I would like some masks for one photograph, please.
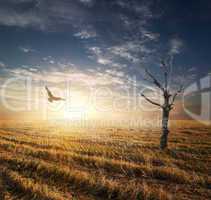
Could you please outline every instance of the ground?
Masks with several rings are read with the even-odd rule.
[[[144,199],[179,199],[202,200],[211,199],[211,127],[201,125],[191,122],[181,122],[176,125],[172,125],[169,140],[169,148],[165,151],[159,150],[159,144],[160,130],[153,128],[131,129],[113,128],[83,129],[71,129],[65,125],[65,127],[53,125],[30,124],[18,125],[6,123],[1,123],[0,134],[0,199],[11,200],[15,199],[22,200],[29,200],[33,199],[42,200],[65,200],[76,199],[80,200],[105,199],[133,200]]]

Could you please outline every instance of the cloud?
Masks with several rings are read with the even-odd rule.
[[[80,0],[78,1],[84,4],[84,5],[91,6],[94,4],[94,0]]]
[[[155,33],[143,28],[141,31],[143,35],[142,37],[148,40],[153,41],[157,41],[159,38],[160,34],[159,33]]]
[[[142,58],[146,55],[148,55],[152,53],[154,51],[150,49],[140,40],[141,41],[130,41],[123,44],[122,45],[114,46],[108,49],[112,52],[111,53],[117,56],[121,57],[121,58],[133,63],[137,63],[141,61]]]
[[[45,21],[43,17],[42,19],[42,15],[39,15],[38,12],[32,11],[18,11],[18,9],[16,9],[16,7],[21,5],[27,3],[27,1],[9,1],[11,2],[3,3],[2,4],[0,8],[0,24],[3,25],[10,26],[27,27],[35,27],[39,29],[43,29],[45,25]]]
[[[97,56],[100,56],[102,52],[100,48],[101,47],[89,47],[88,49]]]
[[[126,9],[130,11],[135,12],[137,14],[139,14],[143,16],[148,18],[152,18],[152,16],[153,18],[152,13],[149,7],[149,6],[151,2],[150,1],[146,2],[148,1],[129,1],[121,0],[117,0],[112,3],[115,4],[119,6],[124,9]]]
[[[51,64],[55,64],[55,61],[54,60],[50,60],[49,63]]]
[[[123,73],[125,72],[119,71],[116,69],[107,69],[106,72],[107,73],[111,75],[113,75],[119,77],[124,77],[125,74]]]
[[[3,0],[0,9],[0,24],[8,26],[15,26],[24,28],[28,27],[44,31],[61,31],[64,29],[74,29],[77,31],[76,36],[81,37],[85,39],[89,37],[94,37],[96,31],[94,30],[90,30],[90,25],[93,25],[95,29],[97,25],[93,22],[106,21],[112,23],[117,20],[121,12],[117,12],[111,9],[112,5],[116,5],[120,7],[136,13],[138,17],[136,24],[139,20],[138,27],[142,27],[143,24],[146,24],[149,19],[153,18],[149,3],[144,2],[134,1],[131,3],[122,0],[114,1],[107,1],[102,8],[102,3],[94,0],[79,0],[75,1],[57,0],[45,0],[41,1],[35,0]],[[90,5],[96,5],[103,11],[101,12],[95,12]],[[134,21],[134,17],[130,15],[130,17],[124,15],[125,21],[127,17],[129,18],[127,20],[129,24]],[[104,16],[109,10],[110,15]],[[89,6],[82,6],[81,4]]]
[[[126,1],[122,0],[106,1],[102,4],[100,1],[88,0],[66,1],[68,0],[43,0],[38,3],[34,0],[28,0],[21,1],[9,0],[10,3],[4,3],[0,9],[0,24],[11,26],[16,26],[24,28],[28,27],[44,31],[65,31],[82,40],[87,40],[80,43],[88,50],[89,58],[95,61],[99,68],[103,68],[109,70],[112,68],[118,69],[118,73],[123,73],[123,70],[127,71],[126,67],[132,64],[135,65],[153,52],[153,49],[148,47],[148,43],[154,42],[158,40],[159,34],[150,30],[150,20],[154,17],[150,7],[150,3],[143,1]],[[59,65],[53,57],[46,57],[42,59],[46,65],[51,64],[58,69],[54,70],[65,69],[66,64]],[[21,50],[26,53],[31,52],[31,49],[22,46]],[[94,38],[93,44],[88,43],[90,38]],[[91,7],[84,5],[95,5]]]
[[[0,11],[0,24],[7,26],[15,26],[23,28],[27,28],[28,27],[44,31],[61,31],[65,28],[73,28],[79,31],[81,28],[86,29],[86,25],[85,21],[90,18],[88,13],[85,8],[78,4],[77,1],[55,0],[56,1],[46,0],[41,1],[35,0],[20,0],[16,1],[12,0],[6,1],[8,0],[2,0]],[[92,1],[83,1],[79,1],[84,4],[90,5]]]
[[[28,69],[30,70],[28,71],[34,72],[38,72],[38,69],[34,67],[32,67]]]
[[[110,48],[111,52],[112,53],[119,56],[124,59],[129,60],[127,61],[133,62],[135,63],[139,61],[139,60],[136,56],[132,54],[133,53],[129,51],[132,49],[128,48],[130,47],[126,45],[122,45],[120,46],[115,46]]]
[[[114,70],[108,71],[110,70],[100,70],[102,71],[94,70],[86,70],[75,69],[77,68],[71,69],[67,68],[63,71],[59,70],[55,67],[53,69],[53,67],[49,70],[42,68],[39,69],[31,67],[32,68],[22,68],[8,69],[7,71],[10,75],[10,77],[19,76],[29,77],[32,78],[33,82],[36,83],[43,82],[51,84],[64,84],[65,86],[66,81],[70,82],[72,84],[70,85],[79,86],[89,86],[93,87],[104,86],[108,87],[113,86],[113,87],[124,84],[125,80],[125,78],[122,73],[119,72]]]
[[[49,61],[53,58],[50,56],[47,57],[47,63],[44,63],[39,66],[35,65],[34,66],[26,65],[22,65],[21,67],[13,68],[6,68],[5,71],[7,74],[6,76],[11,78],[20,76],[23,77],[27,77],[32,79],[34,84],[38,85],[41,83],[47,83],[51,85],[56,84],[59,88],[61,85],[65,86],[67,80],[72,84],[70,85],[89,87],[95,87],[102,86],[114,88],[120,85],[122,85],[128,80],[124,73],[121,69],[115,68],[98,68],[86,67],[85,69],[72,63],[69,61],[55,61],[53,65],[47,68]]]
[[[98,47],[88,47],[88,50],[91,54],[91,56],[88,56],[92,59],[95,59],[97,63],[104,65],[106,65],[111,64],[111,60],[105,55],[104,54],[102,50],[102,48]]]
[[[97,62],[100,64],[105,65],[107,65],[111,63],[112,62],[108,59],[102,58],[98,58]]]
[[[19,47],[19,48],[22,52],[27,53],[35,52],[35,50],[31,48],[23,47]]]
[[[24,28],[28,27],[43,31],[52,32],[68,31],[76,37],[83,40],[94,38],[98,45],[101,46],[104,42],[108,43],[112,46],[112,41],[124,40],[124,42],[128,40],[136,40],[138,39],[148,41],[154,41],[158,39],[159,35],[149,30],[149,24],[151,19],[153,19],[153,15],[148,1],[133,1],[131,2],[122,0],[108,1],[102,6],[101,1],[89,0],[79,0],[75,1],[57,0],[45,0],[41,1],[33,0],[20,0],[16,1],[12,0],[7,1],[3,0],[4,2],[0,8],[0,25],[13,26]],[[123,49],[119,49],[119,55],[124,58],[133,62],[138,62],[138,58],[129,51]],[[100,62],[103,58],[109,60],[108,55],[106,55],[99,59]],[[30,52],[25,47],[23,50],[26,54]],[[114,5],[119,7],[121,9],[112,9]],[[82,6],[84,5],[95,5],[92,7]],[[143,48],[143,43],[141,48],[146,51],[146,47]],[[99,7],[99,11],[95,9]]]
[[[5,68],[6,66],[6,64],[4,62],[0,61],[0,68]]]
[[[128,64],[120,60],[127,60],[134,63],[137,63],[142,59],[138,57],[138,53],[143,52],[147,53],[151,53],[151,50],[145,49],[145,47],[140,47],[140,45],[135,42],[129,42],[118,46],[108,47],[110,48],[100,47],[92,47],[88,48],[88,49],[91,54],[90,58],[96,61],[96,63],[107,66],[105,70],[105,67],[100,67],[98,68],[103,75],[107,74],[108,75],[117,78],[116,83],[118,83],[126,88],[130,88],[134,87],[134,74],[131,73],[131,69]],[[137,88],[139,88],[143,87],[143,81],[140,79],[137,83]],[[136,66],[134,66],[133,70],[135,70]],[[137,74],[137,76],[139,75],[141,74]]]
[[[43,57],[42,60],[44,61],[48,61],[52,59],[52,56],[45,56],[47,57]]]
[[[93,31],[83,30],[79,32],[74,34],[75,37],[80,37],[78,38],[84,39],[95,38],[97,35],[95,31]]]
[[[102,48],[98,47],[88,47],[88,50],[91,55],[88,57],[96,61],[96,63],[107,66],[108,67],[121,68],[126,66],[123,64],[119,64],[121,63],[116,62],[114,56],[110,53],[109,49],[101,47]]]
[[[170,52],[168,52],[172,55],[175,55],[181,53],[182,49],[184,45],[182,40],[178,38],[174,38],[170,40]]]
[[[55,59],[51,56],[46,56],[48,57],[43,57],[42,59],[43,61],[48,63],[51,64],[55,64],[56,63]]]

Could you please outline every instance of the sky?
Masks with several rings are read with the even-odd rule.
[[[171,76],[172,88],[182,82],[185,86],[210,74],[211,30],[211,2],[207,0],[198,1],[194,0],[173,0],[169,1],[163,0],[52,0],[1,0],[0,5],[0,67],[1,99],[0,104],[1,119],[44,119],[49,118],[70,119],[80,119],[84,118],[95,119],[127,119],[151,117],[156,110],[147,104],[138,96],[143,88],[154,90],[153,85],[146,81],[144,75],[144,68],[148,69],[162,81],[162,75],[159,62],[162,57],[171,57],[173,64]],[[45,84],[57,95],[63,96],[67,101],[51,104],[47,100]],[[176,118],[183,118],[181,105],[179,103],[173,114]],[[187,104],[194,104],[194,99]]]

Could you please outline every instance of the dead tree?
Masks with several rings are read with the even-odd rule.
[[[146,75],[147,75],[149,80],[159,89],[162,95],[163,101],[163,103],[158,103],[152,100],[142,93],[141,95],[145,100],[154,105],[160,107],[158,108],[162,109],[162,132],[160,140],[160,147],[162,150],[168,147],[168,138],[169,130],[168,126],[169,122],[169,116],[170,112],[173,108],[176,97],[182,92],[183,88],[182,84],[179,89],[175,92],[174,93],[170,91],[169,82],[169,78],[171,67],[171,66],[170,62],[162,60],[161,63],[161,67],[163,68],[164,78],[164,84],[161,83],[149,70],[145,69]]]

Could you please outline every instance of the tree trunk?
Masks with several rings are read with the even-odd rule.
[[[169,109],[163,108],[162,121],[162,134],[160,140],[160,147],[162,150],[166,148],[167,148],[168,144],[168,137],[169,131],[168,127],[169,115]]]

